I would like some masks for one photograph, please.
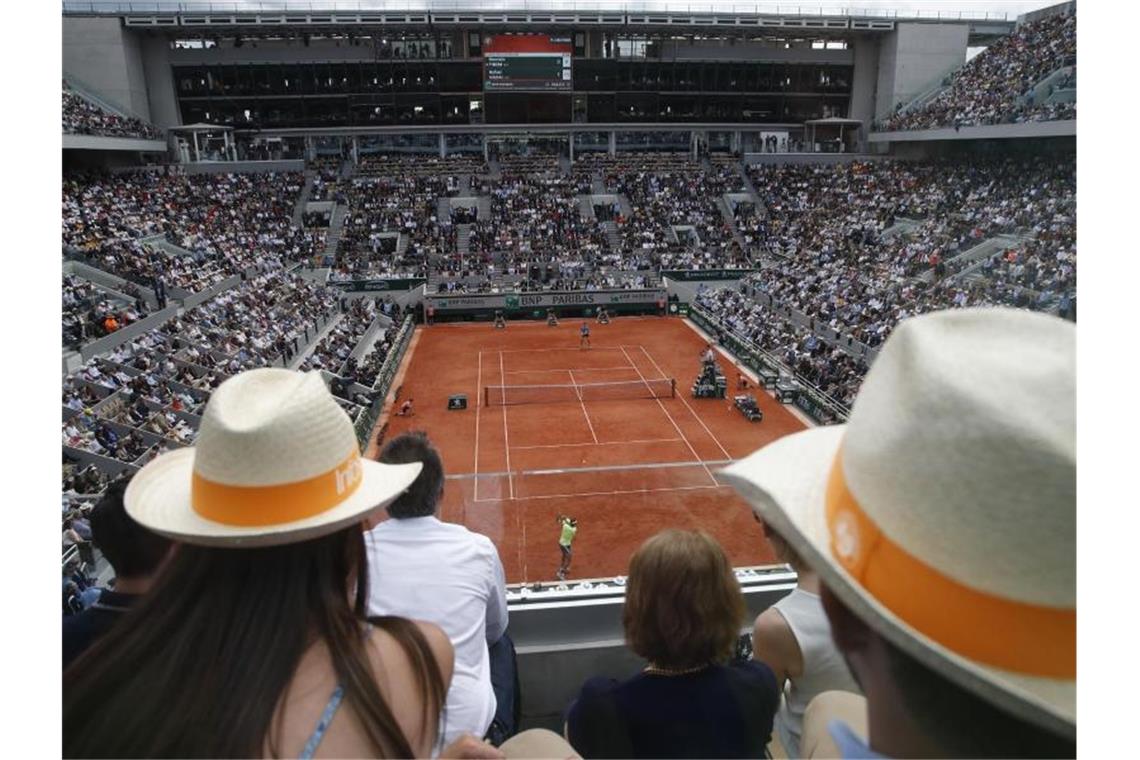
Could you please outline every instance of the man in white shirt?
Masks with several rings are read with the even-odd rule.
[[[406,492],[386,507],[390,518],[373,526],[366,535],[369,572],[369,614],[394,615],[436,623],[443,629],[455,647],[454,674],[446,700],[445,746],[464,733],[485,737],[496,716],[498,701],[492,685],[492,663],[504,663],[509,673],[496,672],[495,683],[506,684],[504,706],[508,713],[498,713],[508,732],[514,727],[509,713],[515,699],[513,657],[490,656],[489,647],[509,647],[509,639],[504,636],[508,622],[504,572],[498,552],[489,539],[462,526],[438,520],[437,512],[445,478],[440,456],[423,433],[413,432],[396,437],[385,446],[378,459],[385,463],[423,462],[421,473]]]

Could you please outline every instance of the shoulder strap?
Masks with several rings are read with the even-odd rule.
[[[316,727],[299,756],[301,760],[311,760],[343,699],[345,689],[339,683],[334,690],[326,706]]]

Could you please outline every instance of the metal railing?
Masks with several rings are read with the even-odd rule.
[[[63,0],[63,13],[127,14],[138,13],[173,14],[181,13],[346,12],[462,12],[475,13],[516,12],[602,12],[647,13],[664,12],[733,15],[870,18],[875,19],[918,19],[970,21],[1010,21],[1006,12],[928,9],[900,10],[872,7],[831,6],[824,4],[731,3],[670,1],[638,2],[627,0],[340,0],[253,0],[246,2],[220,1],[214,2],[134,2],[118,0]]]
[[[724,334],[723,344],[744,364],[755,371],[765,370],[793,378],[799,386],[800,395],[810,402],[806,404],[797,402],[798,406],[820,422],[828,421],[841,422],[846,421],[850,413],[850,408],[829,396],[807,379],[786,365],[770,353],[722,322],[698,304],[693,302],[690,306],[689,316],[700,326],[715,333],[719,332]]]
[[[408,314],[401,325],[390,350],[372,386],[375,396],[373,402],[357,419],[354,424],[358,442],[362,448],[367,444],[372,428],[383,410],[386,398],[414,331],[414,321],[411,314]]]

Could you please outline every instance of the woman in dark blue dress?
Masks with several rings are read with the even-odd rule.
[[[587,681],[567,714],[567,739],[584,758],[633,757],[681,758],[694,757],[763,757],[780,699],[775,676],[767,666],[754,661],[729,661],[747,614],[741,591],[723,549],[708,533],[666,530],[647,540],[631,560],[623,620],[629,647],[649,662],[643,671],[624,681],[596,677]]]

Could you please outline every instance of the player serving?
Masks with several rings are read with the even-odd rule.
[[[590,348],[590,329],[587,322],[583,321],[580,328],[580,349],[586,349]]]

